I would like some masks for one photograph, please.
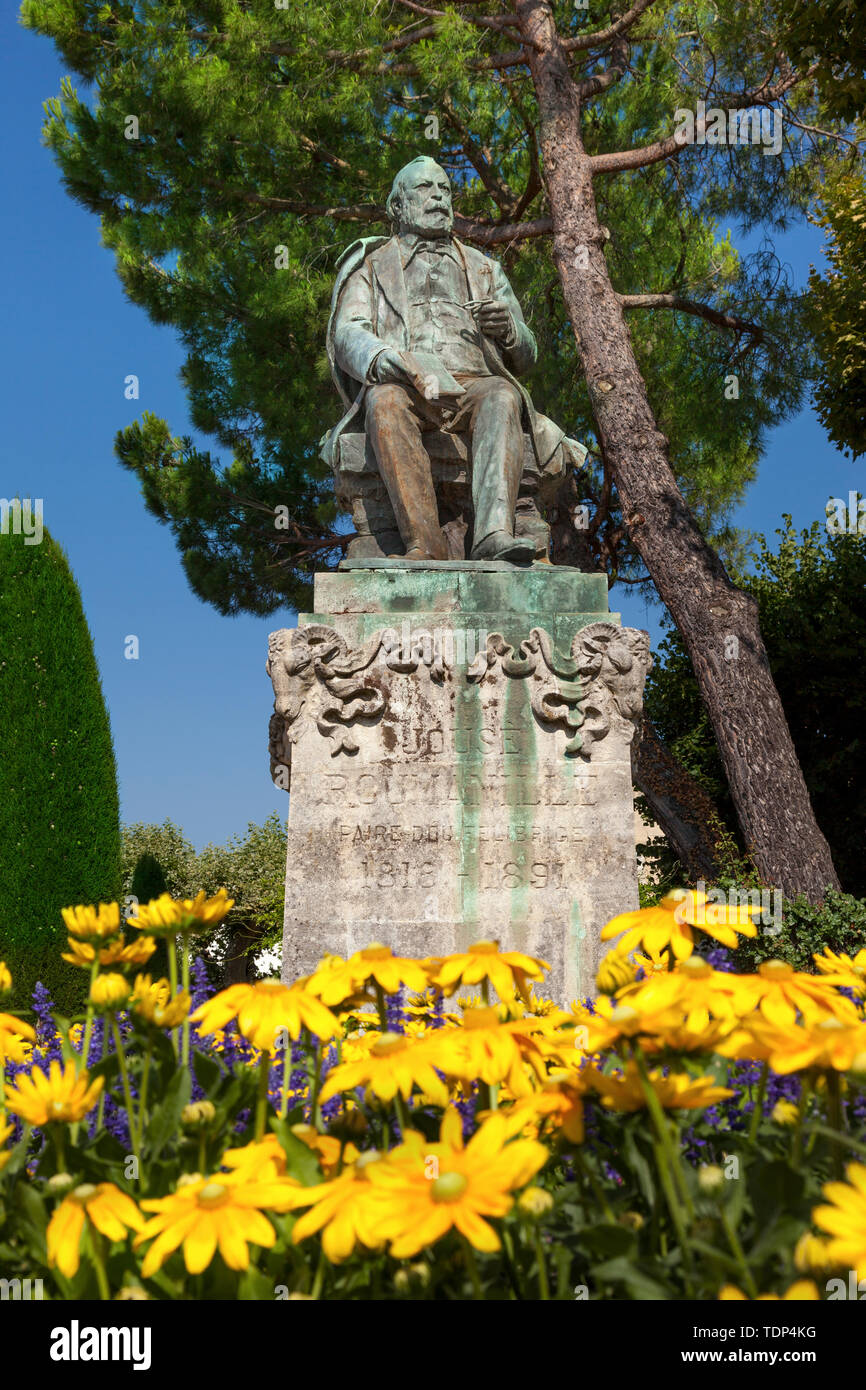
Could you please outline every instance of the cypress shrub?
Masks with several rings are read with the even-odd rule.
[[[164,873],[158,860],[150,851],[145,851],[139,857],[134,867],[130,888],[130,895],[136,899],[139,905],[143,905],[169,891]],[[168,956],[166,942],[159,941],[155,953],[144,968],[155,979],[168,976]]]
[[[80,1011],[86,999],[87,974],[60,959],[67,938],[60,911],[63,906],[117,900],[121,890],[119,806],[112,737],[90,634],[77,586],[62,548],[45,532],[40,544],[24,545],[24,535],[0,534],[0,904],[0,959],[5,959],[13,975],[12,1008],[28,1008],[37,981],[47,987],[61,1013]]]

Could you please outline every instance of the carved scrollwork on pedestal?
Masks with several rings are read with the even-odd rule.
[[[275,691],[274,713],[270,719],[269,742],[272,778],[287,790],[292,747],[311,726],[330,742],[332,756],[357,753],[359,744],[350,726],[354,720],[375,721],[384,714],[389,696],[389,673],[411,674],[424,664],[432,680],[441,685],[454,671],[453,655],[422,633],[400,642],[392,629],[379,630],[355,650],[331,627],[315,624],[270,634],[267,668]],[[616,720],[629,743],[639,727],[644,680],[651,663],[648,634],[598,621],[578,631],[567,656],[556,652],[551,636],[541,628],[534,628],[516,651],[499,633],[493,633],[465,672],[467,681],[479,683],[500,670],[508,678],[531,681],[530,706],[541,724],[568,732],[565,754],[590,758],[593,745],[605,738]]]
[[[565,749],[566,755],[590,758],[593,745],[606,737],[615,718],[623,722],[629,743],[638,735],[645,678],[651,664],[648,633],[598,621],[579,630],[573,639],[568,657],[556,652],[550,635],[542,629],[533,627],[528,638],[520,643],[517,654],[499,633],[489,635],[485,651],[479,653],[467,671],[468,680],[481,681],[498,666],[508,678],[529,678],[532,683],[530,702],[536,717],[546,725],[563,728],[569,735]]]
[[[450,664],[447,654],[422,634],[401,642],[392,628],[377,631],[362,646],[351,650],[342,636],[333,629],[318,623],[301,628],[281,630],[269,636],[269,654],[266,668],[274,686],[275,700],[269,727],[269,748],[272,779],[287,790],[292,746],[312,724],[331,744],[331,755],[356,753],[359,745],[349,726],[357,718],[376,719],[386,707],[387,692],[382,672],[413,673],[422,663],[429,668],[432,680],[442,683]]]

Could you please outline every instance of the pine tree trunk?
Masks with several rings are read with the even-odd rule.
[[[718,813],[712,799],[696,779],[671,755],[648,717],[644,714],[640,737],[633,752],[632,771],[634,784],[647,800],[656,822],[679,860],[689,883],[696,884],[700,879],[712,884],[717,874],[715,843],[719,821]]]
[[[598,221],[590,164],[580,136],[580,103],[547,0],[513,0],[527,53],[539,109],[539,142],[554,228],[553,252],[591,398],[601,446],[615,482],[627,531],[682,635],[712,724],[746,844],[764,880],[792,897],[800,892],[819,902],[827,886],[839,887],[827,842],[817,825],[761,638],[755,600],[732,585],[718,556],[704,539],[678,487],[668,461],[667,441],[658,429],[632,348],[628,328],[609,276],[603,250],[605,237]]]

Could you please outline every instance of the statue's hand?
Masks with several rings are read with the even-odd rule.
[[[384,350],[376,359],[374,367],[376,383],[383,383],[414,384],[414,373],[404,361],[403,354],[395,350]]]
[[[516,335],[513,317],[506,303],[501,300],[489,300],[473,306],[472,311],[475,321],[484,335],[496,341],[511,342]]]

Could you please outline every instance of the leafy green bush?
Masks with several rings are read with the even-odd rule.
[[[51,992],[60,1011],[70,1013],[83,999],[81,973],[69,971],[59,958],[58,944],[66,940],[60,909],[68,904],[116,899],[120,886],[120,837],[116,772],[109,720],[101,692],[100,679],[80,595],[62,548],[45,532],[39,545],[25,545],[23,535],[0,535],[0,765],[0,958],[5,958],[15,980],[14,1006],[27,1007],[35,984],[40,980]]]

